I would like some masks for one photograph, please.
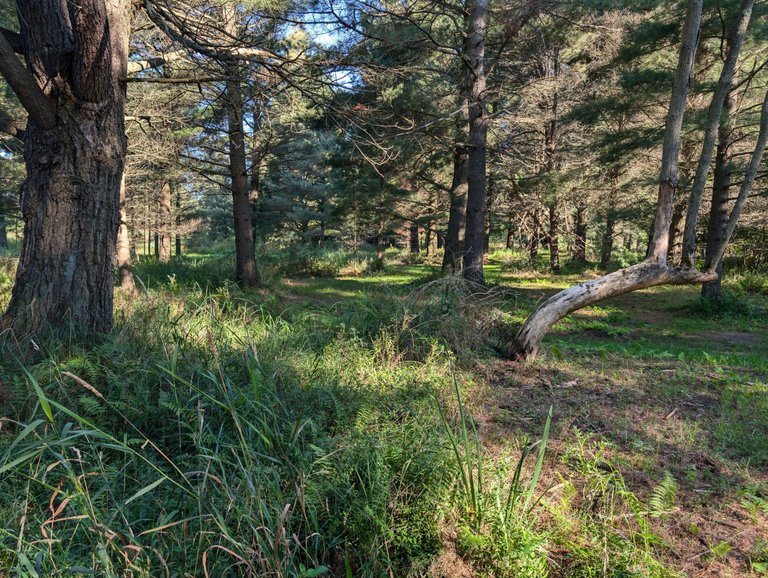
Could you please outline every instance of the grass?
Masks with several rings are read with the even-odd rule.
[[[489,292],[470,292],[456,279],[436,279],[434,265],[388,253],[389,266],[376,273],[329,252],[320,254],[312,267],[330,267],[335,276],[288,276],[266,262],[271,287],[245,293],[233,285],[230,257],[190,256],[164,265],[145,258],[136,269],[148,292],[135,300],[118,294],[117,327],[110,338],[89,348],[62,340],[20,357],[9,349],[0,359],[0,568],[25,576],[95,573],[107,576],[170,574],[280,576],[596,576],[759,575],[767,560],[764,538],[768,529],[768,381],[765,298],[760,292],[736,292],[748,308],[709,311],[699,305],[695,288],[655,288],[603,303],[564,319],[546,339],[544,357],[531,366],[510,365],[497,352],[538,300],[580,278],[488,266]],[[0,301],[8,299],[13,266],[0,269]]]

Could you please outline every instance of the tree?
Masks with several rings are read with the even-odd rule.
[[[27,174],[20,203],[24,219],[24,236],[20,261],[9,307],[0,321],[0,327],[21,335],[47,328],[62,329],[70,323],[78,331],[89,335],[107,332],[112,328],[115,244],[119,221],[119,196],[126,146],[124,131],[124,81],[127,65],[128,3],[121,0],[77,0],[70,3],[45,0],[17,3],[20,29],[18,37],[11,39],[25,58],[26,68],[20,63],[5,33],[0,34],[0,71],[30,116],[24,135],[24,155]]]

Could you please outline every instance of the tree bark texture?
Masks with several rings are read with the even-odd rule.
[[[463,246],[463,238],[466,214],[467,196],[467,171],[468,153],[465,146],[458,144],[453,149],[453,174],[450,195],[449,219],[445,242],[445,247],[442,266],[442,271],[455,271],[461,269]]]
[[[475,284],[484,284],[483,257],[485,230],[486,188],[486,152],[488,121],[485,104],[486,98],[485,42],[489,5],[489,0],[472,0],[468,22],[468,31],[465,49],[465,56],[470,77],[471,94],[469,99],[468,182],[466,227],[463,251],[463,274],[465,279]]]
[[[60,330],[72,326],[77,332],[90,335],[108,332],[112,329],[115,252],[119,220],[119,193],[126,148],[124,129],[124,90],[121,83],[126,67],[124,35],[128,33],[127,5],[119,0],[80,0],[69,4],[53,0],[41,0],[37,2],[19,2],[18,7],[25,57],[33,86],[26,87],[41,94],[52,112],[54,123],[31,108],[23,151],[28,176],[22,191],[21,208],[24,219],[24,237],[16,280],[8,309],[0,322],[0,326],[19,334],[35,333],[45,329]]]

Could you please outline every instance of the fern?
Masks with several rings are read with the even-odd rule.
[[[669,472],[665,472],[664,478],[652,491],[649,500],[649,514],[651,517],[658,518],[671,513],[674,508],[674,502],[678,487],[675,479]]]

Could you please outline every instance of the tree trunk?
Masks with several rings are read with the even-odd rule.
[[[576,310],[631,291],[662,284],[686,284],[710,281],[716,276],[713,272],[701,272],[690,269],[675,269],[668,267],[666,259],[669,242],[669,230],[677,180],[681,129],[699,33],[702,7],[702,0],[690,0],[683,32],[678,64],[672,91],[664,138],[654,232],[648,257],[641,263],[575,286],[560,292],[546,300],[523,324],[510,348],[511,358],[530,360],[536,356],[542,339],[554,323]]]
[[[507,227],[507,231],[505,247],[508,251],[509,250],[513,249],[514,239],[514,229],[510,221]]]
[[[685,222],[682,255],[682,265],[694,268],[696,259],[696,236],[697,222],[701,199],[707,179],[711,163],[711,158],[716,138],[718,134],[723,107],[730,92],[734,77],[738,68],[738,58],[749,24],[755,0],[742,0],[740,16],[727,41],[728,51],[708,112],[708,119],[704,136],[702,149],[693,184]]]
[[[171,214],[172,188],[168,179],[163,179],[161,187],[161,195],[160,212],[158,218],[158,228],[160,244],[159,245],[158,258],[160,262],[166,263],[170,262],[171,254]]]
[[[181,219],[181,196],[180,187],[177,187],[175,202],[176,215],[175,216],[175,257],[182,257]]]
[[[465,224],[467,197],[467,176],[468,154],[466,147],[457,144],[454,148],[453,155],[453,175],[450,194],[450,201],[449,218],[445,241],[445,247],[442,266],[444,272],[449,271],[453,272],[461,268],[463,245],[463,232]]]
[[[235,235],[236,269],[236,281],[244,287],[257,287],[262,284],[256,262],[253,226],[253,213],[249,196],[249,184],[247,172],[243,114],[244,110],[239,71],[235,65],[227,67],[228,79],[225,86],[225,102],[228,124],[230,185],[233,199],[233,216]],[[225,30],[233,38],[237,38],[236,21],[236,11],[234,5],[228,3],[223,10]]]
[[[717,148],[713,181],[712,196],[709,219],[705,255],[705,269],[714,268],[717,274],[717,278],[702,285],[701,296],[707,298],[718,299],[721,295],[722,258],[718,263],[712,263],[718,246],[723,242],[728,219],[728,199],[730,190],[731,172],[730,162],[731,158],[730,126],[727,126],[727,134],[722,131]]]
[[[382,270],[384,267],[384,224],[380,223],[379,227],[379,231],[377,237],[377,257],[376,266],[377,270]]]
[[[574,213],[575,229],[575,235],[574,250],[572,256],[572,261],[576,263],[582,264],[586,263],[586,250],[588,225],[586,217],[587,209],[586,205],[578,205]]]
[[[684,217],[686,209],[686,204],[684,201],[675,203],[670,228],[670,244],[668,252],[668,261],[676,267],[680,264],[682,256],[683,237],[684,231]]]
[[[616,191],[612,190],[609,197],[608,205],[606,215],[606,225],[601,244],[601,250],[600,269],[607,270],[610,264],[612,253],[615,234],[616,216]]]
[[[541,225],[538,210],[534,209],[532,215],[532,229],[529,247],[530,262],[533,264],[538,256],[538,252],[540,241],[541,229]]]
[[[484,235],[484,244],[483,251],[485,255],[490,252],[490,240],[492,225],[492,209],[495,198],[496,191],[495,188],[495,180],[492,173],[487,178],[487,188],[488,190],[485,214]]]
[[[130,238],[125,207],[125,177],[121,178],[120,197],[120,220],[116,245],[116,254],[120,287],[125,291],[132,294],[136,289],[132,269],[132,262],[130,250]]]
[[[489,0],[472,0],[468,21],[468,30],[465,48],[465,56],[471,80],[471,96],[469,100],[469,148],[467,180],[468,185],[465,240],[464,239],[463,274],[465,279],[475,284],[484,284],[483,257],[485,230],[486,188],[486,149],[488,126],[488,119],[485,109],[486,90],[485,61],[485,41],[489,4]]]
[[[5,217],[1,212],[0,214],[0,248],[7,248],[8,246],[7,231],[7,227]]]
[[[529,360],[535,358],[541,341],[555,323],[567,315],[582,308],[598,303],[606,299],[641,289],[659,285],[682,284],[693,284],[713,279],[715,274],[686,269],[673,269],[651,260],[647,260],[633,266],[619,270],[594,280],[582,283],[560,292],[547,300],[530,316],[516,336],[510,354],[513,359],[524,359]]]
[[[8,82],[18,94],[26,88],[39,95],[49,112],[41,113],[31,104],[25,106],[30,114],[24,146],[27,179],[23,187],[21,207],[25,223],[21,255],[11,300],[0,326],[21,334],[72,328],[85,335],[105,333],[112,329],[115,253],[119,219],[119,194],[126,147],[124,132],[124,87],[120,84],[126,69],[125,36],[128,32],[128,15],[124,3],[117,0],[81,0],[75,9],[62,1],[19,2],[17,6],[27,65],[32,74],[26,87],[17,87],[17,79]],[[0,71],[8,78],[5,68],[14,64],[1,57]]]
[[[410,254],[419,254],[419,228],[417,223],[411,223],[409,230],[409,238]]]
[[[556,202],[549,206],[549,237],[550,259],[550,268],[553,273],[558,273],[560,269],[559,240],[560,219],[559,210]]]

